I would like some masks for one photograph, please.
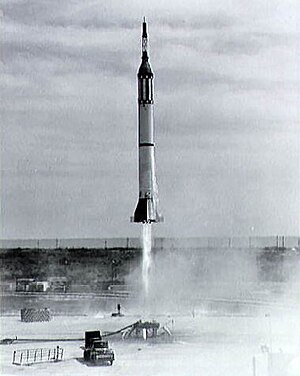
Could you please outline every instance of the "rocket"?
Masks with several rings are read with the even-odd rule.
[[[148,47],[147,25],[144,17],[142,25],[142,61],[139,68],[137,76],[138,80],[138,164],[139,186],[139,197],[132,221],[146,223],[161,222],[162,218],[159,213],[158,206],[158,193],[155,172],[155,154],[154,131],[154,121],[153,117],[154,101],[154,95],[153,80],[154,76],[149,62]]]

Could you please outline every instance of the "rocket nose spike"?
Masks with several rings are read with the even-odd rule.
[[[143,29],[142,36],[143,38],[147,38],[147,28],[146,19],[144,16],[143,21]]]

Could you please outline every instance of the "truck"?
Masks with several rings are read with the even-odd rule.
[[[83,356],[85,362],[99,364],[107,364],[112,365],[115,359],[114,351],[109,347],[108,341],[103,339],[99,331],[86,331],[85,334],[85,346],[81,347],[84,351]]]

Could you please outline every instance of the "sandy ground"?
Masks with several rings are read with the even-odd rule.
[[[285,370],[279,373],[274,370],[272,376],[300,376],[300,363],[297,355],[300,349],[300,321],[296,312],[285,310],[276,310],[266,317],[264,311],[258,312],[254,315],[204,312],[195,309],[193,315],[189,312],[177,314],[172,316],[167,314],[142,316],[129,312],[122,318],[111,318],[109,314],[101,313],[89,316],[75,316],[69,317],[55,316],[52,321],[44,323],[22,323],[18,316],[0,317],[1,333],[2,338],[67,338],[83,338],[86,330],[112,331],[123,327],[140,319],[155,319],[163,325],[167,323],[173,334],[172,338],[160,339],[155,342],[139,341],[124,341],[119,337],[114,337],[109,341],[116,354],[116,360],[112,367],[90,367],[80,362],[82,351],[80,347],[84,341],[60,342],[18,343],[0,346],[1,366],[1,375],[43,376],[48,375],[115,375],[134,376],[139,375],[148,376],[193,375],[216,376],[253,376],[253,356],[256,355],[256,376],[268,376],[266,365],[266,354],[261,353],[261,345],[271,346],[274,353],[293,354]],[[38,348],[43,347],[52,348],[58,345],[65,349],[63,362],[38,364],[27,366],[20,366],[12,365],[12,355],[14,350],[29,348]]]

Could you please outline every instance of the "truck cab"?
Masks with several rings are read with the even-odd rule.
[[[100,331],[94,331],[90,332],[85,332],[85,345],[83,349],[84,351],[84,360],[87,362],[91,362],[101,364],[109,363],[108,364],[112,365],[115,358],[113,350],[109,348],[109,344],[107,340],[103,340],[100,334]]]

